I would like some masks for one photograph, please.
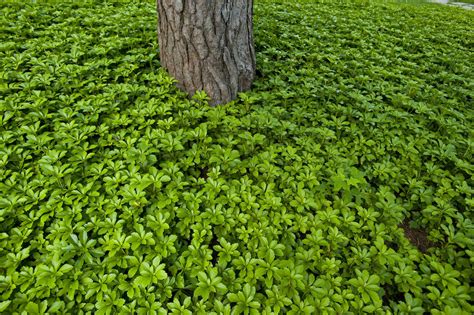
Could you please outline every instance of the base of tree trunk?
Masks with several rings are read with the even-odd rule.
[[[249,89],[255,74],[255,53],[253,43],[253,0],[222,0],[218,1],[202,0],[157,0],[158,22],[158,36],[160,47],[160,57],[162,66],[178,81],[178,86],[191,95],[200,90],[204,90],[211,99],[211,105],[223,104],[235,99],[238,93]]]

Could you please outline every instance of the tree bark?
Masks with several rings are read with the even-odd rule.
[[[158,22],[158,36],[160,47],[160,57],[162,66],[178,81],[178,86],[191,95],[200,90],[204,90],[211,99],[210,104],[214,105],[226,103],[236,98],[238,93],[249,89],[255,74],[255,52],[253,42],[253,0],[157,0]]]

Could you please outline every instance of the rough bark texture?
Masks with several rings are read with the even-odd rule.
[[[204,90],[210,96],[212,105],[227,103],[235,98],[239,92],[249,89],[255,74],[255,53],[253,43],[253,0],[157,0],[158,22],[158,32],[161,64],[179,82],[178,86],[191,95],[200,90]]]

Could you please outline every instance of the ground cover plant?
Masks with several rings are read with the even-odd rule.
[[[473,12],[451,7],[368,2],[260,1],[255,4],[255,32],[259,76],[252,90],[226,106],[210,108],[201,92],[190,100],[173,86],[173,80],[160,69],[153,2],[49,3],[1,2],[0,24],[0,312],[7,314],[232,314],[396,313],[405,314],[472,314],[474,245],[473,202]]]

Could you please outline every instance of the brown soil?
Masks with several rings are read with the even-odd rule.
[[[428,239],[428,233],[424,230],[411,228],[409,220],[405,219],[399,226],[399,227],[403,228],[405,236],[408,240],[422,252],[425,253],[428,249],[432,247],[437,247],[435,246],[439,245],[433,242]]]

